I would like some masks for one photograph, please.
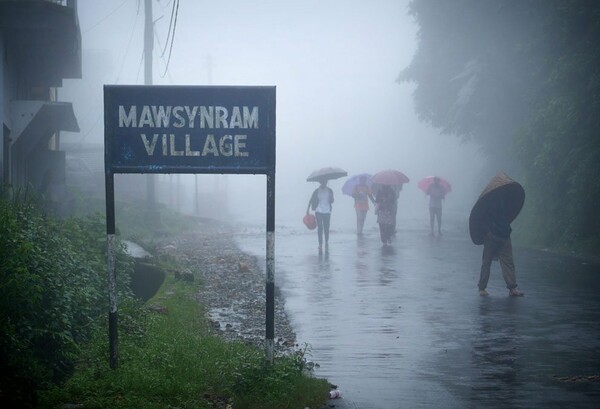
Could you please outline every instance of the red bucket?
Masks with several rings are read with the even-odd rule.
[[[306,226],[308,229],[313,230],[317,227],[316,218],[313,214],[308,214],[303,217],[303,222]]]

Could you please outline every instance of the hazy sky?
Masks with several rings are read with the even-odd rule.
[[[301,218],[315,184],[306,182],[307,175],[315,169],[326,166],[340,166],[351,174],[393,168],[403,171],[412,181],[405,187],[399,205],[407,210],[421,209],[427,202],[416,186],[418,179],[431,174],[441,174],[453,183],[453,192],[446,201],[446,207],[469,207],[482,186],[476,178],[480,167],[476,147],[460,145],[456,137],[442,135],[417,120],[411,96],[414,85],[394,82],[400,71],[408,65],[416,49],[417,28],[408,13],[406,0],[346,0],[258,1],[224,0],[215,2],[180,0],[168,73],[163,76],[169,49],[161,57],[168,31],[173,0],[154,0],[155,42],[153,83],[169,85],[269,85],[277,88],[277,218],[284,220]],[[144,0],[79,0],[78,8],[82,37],[84,79],[66,81],[60,92],[61,99],[73,101],[81,129],[81,134],[66,134],[63,140],[101,143],[103,139],[102,108],[102,84],[144,84],[143,56]],[[233,201],[229,210],[235,214],[254,212],[264,217],[265,176],[226,176]],[[352,200],[341,195],[342,179],[330,183],[337,197],[334,212],[352,213]],[[254,210],[241,210],[249,203],[254,203]]]

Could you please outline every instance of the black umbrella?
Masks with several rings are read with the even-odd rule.
[[[492,178],[479,197],[477,201],[472,208],[469,219],[469,230],[471,238],[474,244],[479,245],[483,244],[485,235],[488,229],[493,210],[498,208],[493,205],[502,201],[504,214],[501,216],[511,223],[517,217],[523,206],[525,198],[525,193],[523,187],[504,173],[501,172]]]
[[[342,177],[347,176],[347,172],[339,167],[324,167],[313,172],[308,176],[307,181],[312,182],[320,182],[328,180],[337,179]]]

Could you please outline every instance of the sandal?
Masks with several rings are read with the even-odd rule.
[[[513,297],[517,297],[524,296],[524,294],[525,293],[521,292],[515,288],[513,288],[509,290],[509,296]]]

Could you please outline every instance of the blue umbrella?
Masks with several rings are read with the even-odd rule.
[[[366,184],[370,189],[372,185],[371,179],[371,175],[367,173],[363,173],[361,174],[357,174],[352,176],[347,179],[342,187],[342,193],[351,196],[353,191],[355,187],[359,185],[361,177],[366,177]]]

